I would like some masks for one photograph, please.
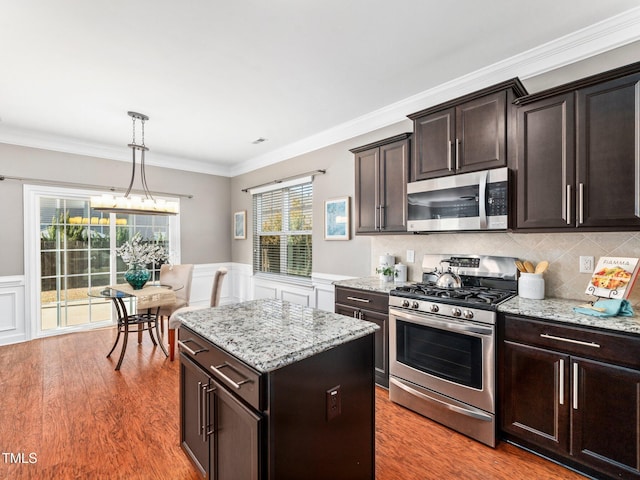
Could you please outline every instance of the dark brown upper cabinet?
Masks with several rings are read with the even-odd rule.
[[[508,166],[509,145],[512,141],[515,109],[512,105],[514,99],[527,93],[518,79],[513,79],[508,81],[416,113],[408,116],[414,123],[414,150],[410,180],[415,181],[461,173]]]
[[[548,231],[570,229],[581,229],[595,231],[612,230],[640,230],[640,156],[637,145],[640,128],[637,106],[640,102],[640,62],[559,87],[518,99],[517,130],[517,212],[516,229]]]
[[[350,150],[355,156],[355,228],[356,234],[366,234],[406,232],[407,223],[407,184],[409,177],[410,151],[410,139],[411,133],[406,133]]]

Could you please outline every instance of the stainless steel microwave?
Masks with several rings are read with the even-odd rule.
[[[509,205],[508,188],[508,168],[503,168],[474,172],[414,182],[410,182],[407,187],[408,207],[408,230],[415,232],[496,230],[506,230],[508,226],[508,209]]]

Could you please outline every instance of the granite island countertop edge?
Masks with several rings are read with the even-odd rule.
[[[261,299],[216,307],[200,309],[177,315],[183,324],[215,345],[229,353],[261,373],[267,373],[312,356],[340,345],[373,333],[381,327],[373,323],[338,314],[273,299]]]

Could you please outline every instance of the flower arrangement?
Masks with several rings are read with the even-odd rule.
[[[163,261],[167,261],[169,257],[168,251],[162,246],[155,243],[142,243],[142,235],[138,232],[129,240],[116,249],[116,254],[121,257],[124,262],[131,268],[136,267],[144,267],[149,264],[154,263],[159,263]]]

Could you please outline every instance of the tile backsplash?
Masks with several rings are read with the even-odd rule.
[[[408,280],[417,281],[421,279],[421,267],[422,257],[425,253],[446,254],[479,254],[517,257],[522,260],[529,260],[535,264],[543,260],[549,260],[549,267],[545,275],[546,296],[584,301],[594,299],[585,293],[591,274],[579,273],[579,256],[594,256],[596,262],[602,256],[640,257],[640,232],[590,233],[542,233],[536,234],[506,233],[473,233],[377,236],[372,237],[372,274],[374,274],[379,256],[388,253],[396,257],[396,264],[400,261],[408,265]],[[636,309],[640,306],[640,279],[636,284],[629,299]],[[407,250],[414,250],[416,260],[412,263],[407,262]]]

